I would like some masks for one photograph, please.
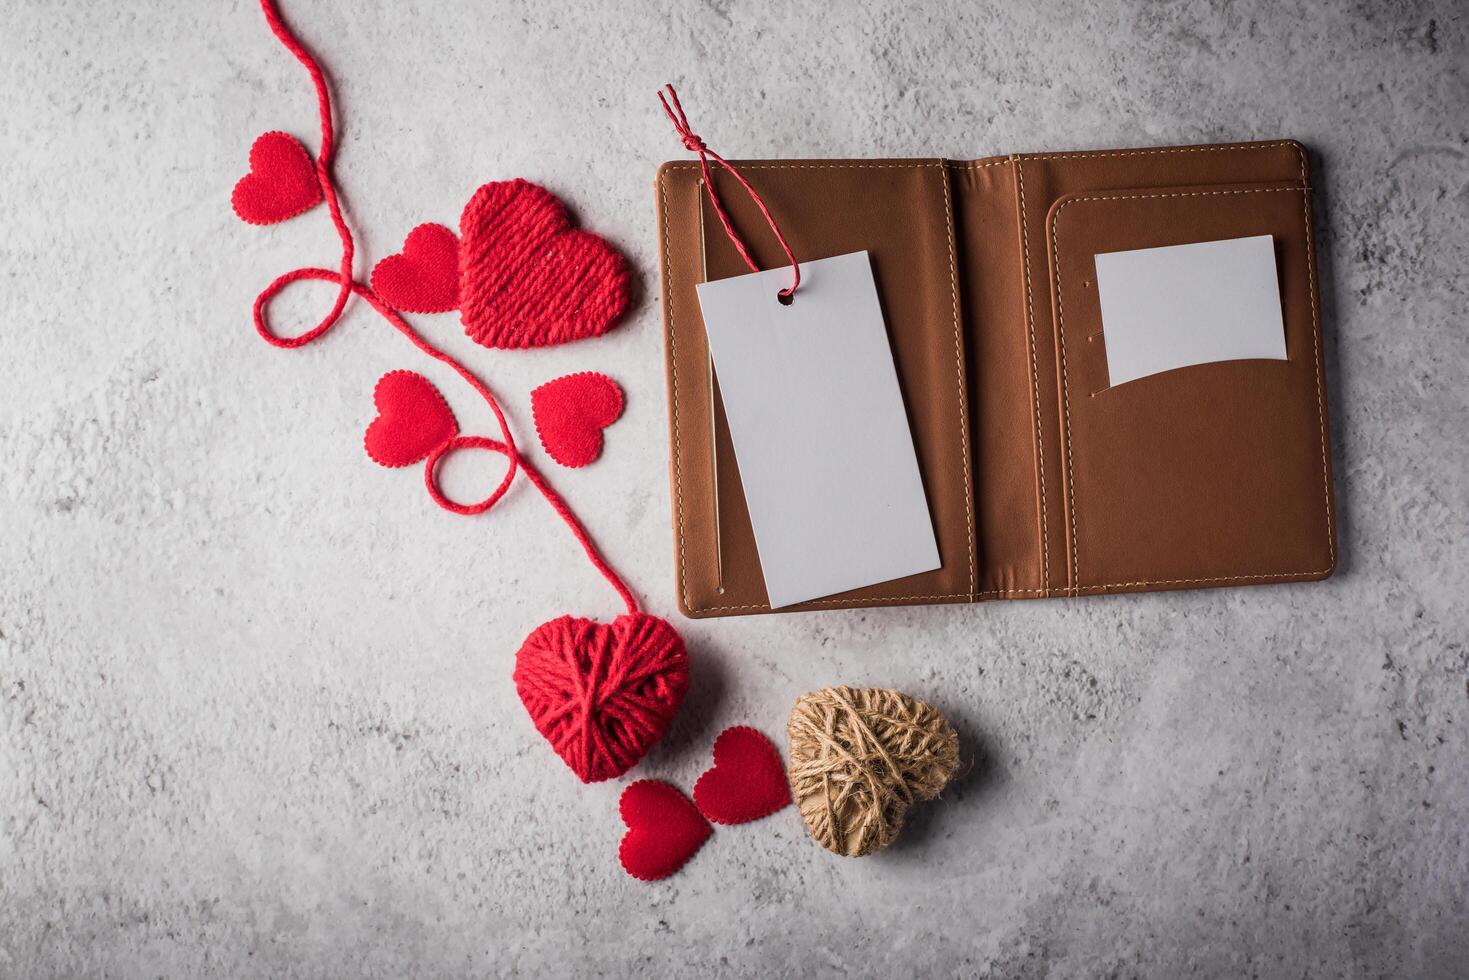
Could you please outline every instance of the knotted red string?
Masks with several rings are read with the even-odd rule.
[[[266,20],[273,33],[306,69],[316,90],[322,140],[316,160],[316,173],[342,247],[339,269],[297,268],[277,277],[257,296],[252,311],[257,332],[271,345],[282,348],[300,348],[321,337],[339,321],[348,299],[355,292],[422,352],[450,367],[482,397],[494,415],[502,437],[498,440],[480,436],[455,436],[433,451],[425,463],[425,480],[430,497],[442,508],[458,514],[480,514],[492,509],[506,493],[518,472],[523,472],[570,529],[592,563],[624,601],[629,613],[639,613],[638,600],[596,547],[588,532],[563,498],[518,450],[503,410],[489,387],[459,362],[427,341],[369,287],[353,278],[354,239],[340,207],[332,173],[334,138],[331,101],[324,74],[317,60],[284,23],[275,0],[260,0]],[[483,501],[463,505],[444,496],[437,482],[437,470],[444,457],[458,449],[486,449],[506,456],[508,470],[495,490]],[[269,303],[286,285],[301,280],[317,280],[338,283],[340,289],[331,310],[316,326],[295,337],[281,337],[271,329],[264,314]]]
[[[753,272],[760,271],[733,225],[721,202],[713,180],[709,164],[709,157],[724,167],[747,191],[768,223],[789,260],[793,273],[792,285],[778,293],[781,298],[789,302],[799,286],[801,277],[800,268],[791,249],[762,198],[733,165],[707,146],[703,140],[692,131],[673,86],[669,83],[657,95],[666,114],[672,122],[685,148],[698,154],[704,182],[715,210],[728,236],[742,258]]]

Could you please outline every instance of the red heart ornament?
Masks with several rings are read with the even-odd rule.
[[[716,739],[713,750],[714,765],[699,777],[694,788],[694,801],[699,811],[712,822],[727,825],[746,823],[774,813],[790,803],[791,795],[783,764],[776,748],[762,733],[748,726],[736,726],[725,730]]]
[[[452,230],[435,223],[423,223],[411,230],[401,252],[384,258],[375,265],[371,275],[371,288],[394,308],[415,313],[435,313],[453,310],[458,306],[459,272],[459,242]]]
[[[452,412],[440,393],[426,378],[412,371],[396,370],[381,376],[374,390],[373,399],[379,414],[369,425],[363,437],[367,455],[384,467],[402,467],[420,461],[457,434],[458,426]]]
[[[711,835],[712,830],[694,806],[676,788],[665,782],[653,780],[640,780],[628,786],[620,797],[619,812],[628,829],[620,842],[619,859],[627,873],[640,880],[653,881],[668,877],[684,865]]]
[[[608,625],[567,615],[543,624],[528,636],[517,654],[513,678],[521,699],[538,731],[584,783],[622,776],[665,733],[689,686],[688,658],[682,639],[665,620],[639,612],[622,615]]]
[[[585,466],[597,459],[603,448],[603,429],[617,420],[623,411],[624,399],[620,387],[603,373],[581,372],[552,380],[537,387],[531,393],[533,416],[538,435],[546,452],[561,465],[574,468]]]
[[[305,149],[295,138],[283,132],[273,131],[262,135],[255,140],[249,152],[250,171],[236,183],[231,196],[232,208],[242,220],[255,225],[268,225],[294,217],[310,209],[322,200],[323,194],[314,163]]]
[[[558,344],[604,333],[628,307],[630,275],[625,259],[598,236],[572,227],[563,203],[545,189],[521,179],[483,184],[465,207],[460,219],[460,312],[467,335],[483,346],[501,349],[517,349]]]

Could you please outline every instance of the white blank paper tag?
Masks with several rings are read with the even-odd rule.
[[[1110,386],[1116,385],[1183,366],[1239,359],[1287,359],[1273,239],[1268,235],[1099,254],[1095,260]]]
[[[779,607],[941,567],[939,555],[868,254],[861,252],[801,263],[801,284],[790,306],[779,304],[776,294],[792,280],[789,267],[704,283],[697,290],[771,606]]]

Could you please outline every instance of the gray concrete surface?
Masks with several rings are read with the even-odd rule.
[[[0,975],[9,977],[856,976],[1448,977],[1469,974],[1469,649],[1466,645],[1469,370],[1469,109],[1466,7],[1461,2],[1156,4],[1113,0],[1034,5],[715,3],[288,3],[289,12],[332,70],[345,128],[338,172],[368,266],[419,220],[452,221],[477,183],[522,174],[550,185],[633,257],[646,284],[638,313],[606,341],[519,355],[474,349],[450,317],[417,319],[498,385],[525,435],[529,388],[565,370],[604,369],[625,384],[630,405],[597,466],[553,475],[654,609],[673,616],[652,178],[656,163],[681,154],[652,94],[672,79],[715,148],[744,156],[944,156],[1293,136],[1314,148],[1344,569],[1326,585],[679,624],[695,656],[695,686],[675,732],[635,773],[691,785],[723,725],[748,722],[777,734],[796,694],[832,682],[888,684],[932,700],[960,726],[972,770],[889,854],[839,861],[806,840],[794,812],[716,835],[682,874],[649,887],[616,868],[618,783],[582,788],[534,735],[509,683],[510,657],[527,629],[561,610],[611,616],[616,602],[524,485],[495,516],[466,522],[429,507],[416,472],[382,472],[360,450],[375,378],[405,366],[434,376],[469,427],[488,422],[468,394],[358,307],[326,343],[292,354],[260,344],[247,322],[250,299],[278,271],[336,256],[324,212],[264,231],[237,223],[227,201],[254,135],[282,127],[316,145],[312,102],[301,70],[268,36],[252,3],[7,1],[0,33],[0,255],[0,507]],[[455,465],[450,482],[464,493],[495,476],[491,463]],[[302,317],[324,306],[326,290],[300,289],[281,310]]]

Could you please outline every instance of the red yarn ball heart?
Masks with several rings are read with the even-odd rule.
[[[250,171],[236,183],[231,196],[232,207],[240,218],[250,224],[265,225],[276,223],[304,213],[322,200],[323,194],[314,163],[305,149],[295,138],[283,132],[273,131],[262,135],[255,140],[249,152]]]
[[[450,311],[457,307],[459,282],[458,257],[459,241],[450,229],[435,223],[424,223],[411,230],[401,252],[384,258],[374,266],[371,276],[371,289],[396,309],[416,313],[434,313]]]
[[[572,229],[564,204],[548,191],[522,179],[483,184],[465,207],[460,219],[459,306],[466,333],[481,346],[502,349],[517,349],[558,344],[605,333],[628,307],[629,271],[625,260],[601,238],[587,231]]]
[[[665,733],[689,686],[688,658],[682,639],[665,620],[639,612],[624,614],[608,625],[567,615],[543,624],[528,636],[517,654],[513,678],[521,699],[538,731],[583,782],[592,783],[625,774]]]

